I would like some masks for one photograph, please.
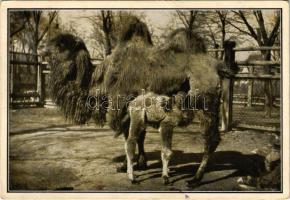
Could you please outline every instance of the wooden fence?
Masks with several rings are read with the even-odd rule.
[[[21,107],[26,106],[31,107],[38,106],[51,105],[53,104],[49,97],[48,88],[50,69],[49,65],[44,60],[40,55],[35,55],[26,53],[14,52],[9,52],[10,61],[9,66],[9,88],[10,94],[9,94],[11,106]],[[96,65],[102,61],[99,59],[92,59],[92,63]],[[26,73],[28,69],[29,73]]]
[[[38,106],[42,106],[46,103],[50,101],[46,92],[46,81],[49,76],[50,70],[48,64],[42,60],[42,58],[38,55],[27,54],[14,52],[10,52],[10,102],[14,105],[22,104],[23,105],[27,104],[29,105],[34,104]],[[265,100],[261,97],[253,97],[253,87],[252,80],[280,80],[280,73],[272,74],[261,73],[257,74],[250,73],[254,70],[252,70],[248,73],[237,73],[232,78],[223,80],[222,89],[221,116],[221,126],[222,131],[230,131],[233,127],[233,104],[235,103],[246,104],[247,106],[258,105],[264,105],[261,103],[254,103],[253,99]],[[256,66],[267,66],[271,68],[280,68],[280,61],[236,61],[236,52],[243,51],[280,51],[280,47],[257,47],[239,48],[235,48],[235,42],[231,41],[226,41],[223,49],[209,49],[208,52],[213,52],[217,58],[219,53],[223,53],[226,66],[230,69],[238,67],[248,66],[252,69]],[[33,90],[29,92],[19,93],[15,92],[15,88],[21,87],[23,86],[15,84],[15,70],[21,66],[32,67],[35,71],[35,80],[32,84],[33,85]],[[233,92],[234,88],[234,80],[250,80],[248,85],[247,98],[241,97]],[[92,59],[94,64],[98,64],[101,59]],[[241,99],[238,101],[234,101],[234,97]],[[25,99],[35,99],[31,100],[25,101]],[[276,101],[278,106],[280,103]]]
[[[9,65],[10,75],[9,81],[10,93],[10,101],[12,105],[43,105],[44,99],[45,93],[44,95],[43,70],[47,65],[42,60],[41,56],[37,55],[24,53],[14,52],[9,52],[10,61]]]
[[[252,80],[280,80],[280,61],[236,61],[235,56],[236,58],[236,52],[243,51],[280,51],[280,47],[255,47],[239,48],[235,48],[236,45],[234,41],[225,41],[223,49],[209,49],[208,52],[213,52],[217,58],[219,52],[224,52],[224,60],[228,68],[233,70],[237,67],[242,68],[240,67],[246,66],[250,67],[249,73],[238,73],[233,77],[229,79],[224,79],[222,86],[222,102],[221,107],[222,123],[221,121],[222,127],[222,131],[230,131],[233,127],[233,115],[234,91],[233,93],[234,87],[234,80],[249,80],[247,99],[247,106],[253,106],[253,84]],[[253,74],[253,68],[256,66],[265,66],[269,68],[273,68],[278,69],[279,73],[271,74],[263,73]]]

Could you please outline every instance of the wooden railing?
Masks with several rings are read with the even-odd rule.
[[[230,79],[223,79],[222,103],[221,108],[222,120],[222,131],[227,131],[231,130],[232,126],[233,100],[233,86],[234,80],[242,79],[249,80],[279,80],[281,77],[280,73],[271,74],[263,73],[255,74],[251,73],[239,73],[234,76]],[[208,52],[212,52],[215,53],[215,56],[218,57],[218,53],[223,52],[224,54],[224,60],[228,68],[232,69],[233,68],[243,66],[251,66],[249,67],[261,66],[279,69],[281,64],[279,61],[235,61],[235,53],[241,51],[280,51],[280,47],[265,47],[267,46],[259,47],[253,47],[235,48],[235,42],[231,41],[225,41],[224,48],[216,49],[208,49]],[[247,97],[247,105],[250,106],[252,105],[252,100],[253,86],[250,82]]]
[[[45,76],[50,75],[50,70],[47,62],[39,55],[32,54],[28,53],[13,52],[9,52],[9,56],[10,60],[9,64],[10,76],[9,80],[10,94],[10,102],[14,105],[27,105],[31,104],[32,105],[43,106],[47,100],[49,101],[45,92]],[[23,83],[19,84],[16,84],[13,76],[17,67],[21,67],[19,66],[24,66],[33,68],[36,72],[35,82],[27,84]],[[15,90],[17,88],[24,87],[26,86],[29,88],[35,88],[35,90],[29,90],[24,93],[16,93]],[[102,62],[102,59],[96,58],[92,58],[91,60],[94,65],[96,65]]]
[[[233,88],[234,80],[244,79],[247,80],[280,80],[280,73],[272,74],[261,74],[243,73],[239,73],[229,79],[224,79],[222,86],[222,102],[221,106],[222,124],[222,130],[227,131],[231,130],[232,126],[233,100]],[[244,66],[268,66],[272,68],[280,68],[281,63],[278,61],[235,61],[235,53],[241,51],[280,51],[280,47],[257,47],[235,48],[235,42],[231,41],[226,41],[223,49],[209,49],[208,52],[215,52],[217,57],[219,55],[216,53],[222,52],[224,55],[224,60],[227,67],[231,69],[237,66],[239,67]],[[39,55],[34,55],[15,52],[10,52],[10,67],[11,73],[13,75],[14,65],[33,65],[37,71],[36,92],[39,98],[39,104],[43,106],[45,99],[45,88],[44,79],[46,75],[50,73],[50,71],[48,68],[48,63],[43,61]],[[247,100],[247,105],[250,106],[253,104],[252,100],[253,86],[250,85],[248,89]],[[10,95],[12,99],[14,95],[15,97],[14,90],[13,77],[10,77]],[[91,59],[94,65],[96,65],[103,61],[101,59]],[[37,57],[37,62],[35,62],[35,57]],[[33,93],[33,94],[35,98],[35,93]]]
[[[44,91],[45,91],[44,84],[44,77],[43,70],[47,67],[47,63],[44,63],[42,57],[39,55],[31,54],[27,53],[13,52],[9,52],[9,56],[10,60],[9,65],[10,73],[10,77],[9,81],[10,85],[10,102],[13,104],[30,104],[43,105],[44,101],[45,94]],[[24,66],[29,67],[35,71],[36,71],[35,77],[31,77],[31,79],[35,79],[37,81],[27,84],[31,86],[31,88],[35,88],[35,90],[30,90],[24,93],[15,93],[15,89],[21,87],[22,87],[26,84],[16,85],[15,82],[14,77],[16,69],[22,67],[20,66]],[[19,99],[23,99],[24,100],[19,100]],[[14,100],[18,99],[18,101]]]

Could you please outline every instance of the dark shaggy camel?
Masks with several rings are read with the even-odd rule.
[[[88,52],[83,42],[78,38],[70,35],[62,34],[50,42],[51,51],[55,58],[51,59],[52,71],[51,82],[52,95],[56,102],[64,111],[67,117],[80,124],[84,123],[92,117],[101,125],[107,120],[110,126],[118,135],[123,134],[130,142],[129,131],[132,117],[128,111],[128,107],[136,97],[141,96],[143,88],[146,92],[152,92],[157,95],[170,97],[183,92],[188,96],[198,89],[200,95],[206,97],[203,101],[207,108],[203,110],[201,123],[205,139],[204,155],[200,166],[194,178],[189,183],[190,185],[199,181],[203,175],[210,156],[215,150],[220,140],[218,125],[220,92],[219,87],[219,76],[229,74],[225,69],[223,64],[218,62],[206,54],[205,42],[197,34],[181,29],[175,30],[161,47],[153,47],[147,25],[136,18],[132,18],[125,29],[118,44],[110,56],[106,58],[102,64],[94,69],[90,61]],[[133,139],[139,146],[139,164],[146,168],[146,158],[144,149],[145,129],[141,129],[138,133],[138,137]],[[87,98],[95,94],[95,103],[99,109],[92,110],[87,107]],[[162,132],[171,132],[172,125],[165,123],[157,123],[157,127],[162,125]],[[199,102],[195,102],[198,109],[203,108]],[[172,113],[172,117],[177,115],[169,109],[166,114]],[[105,119],[106,113],[109,118]]]
[[[104,125],[107,110],[103,103],[99,110],[95,111],[92,109],[89,100],[98,88],[101,88],[102,84],[96,83],[94,82],[100,80],[91,75],[95,70],[95,75],[103,69],[94,67],[91,62],[89,53],[82,39],[73,35],[64,33],[58,35],[47,43],[46,48],[42,49],[43,55],[47,57],[51,70],[50,83],[49,85],[50,93],[54,102],[61,108],[66,118],[76,124],[85,124],[89,119],[93,118],[97,123],[95,124]],[[138,143],[140,169],[145,168],[146,166],[146,161],[144,147],[145,132],[144,132]],[[103,93],[97,96],[107,100],[107,96]],[[123,37],[124,42],[125,41],[130,38],[130,34]],[[121,166],[119,170],[123,171],[125,167]],[[124,127],[122,131],[127,132]],[[148,37],[150,36],[148,31]]]

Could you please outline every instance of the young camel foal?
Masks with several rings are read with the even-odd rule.
[[[159,132],[161,135],[161,156],[163,168],[162,171],[162,177],[165,185],[169,183],[168,166],[170,159],[172,155],[172,140],[173,128],[177,126],[181,126],[189,124],[193,118],[193,110],[188,109],[184,109],[184,107],[187,102],[187,96],[184,92],[180,92],[175,96],[171,98],[167,96],[163,95],[158,95],[154,93],[150,92],[139,96],[130,103],[128,109],[130,118],[130,122],[129,135],[125,143],[125,148],[127,159],[127,168],[128,176],[132,183],[136,183],[136,181],[133,172],[133,161],[135,153],[136,144],[141,133],[145,131],[147,125],[150,125],[154,127],[159,127]]]

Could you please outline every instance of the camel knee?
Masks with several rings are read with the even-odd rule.
[[[135,152],[136,148],[137,140],[136,138],[128,138],[125,143],[125,150],[128,155],[130,159],[133,159]]]

